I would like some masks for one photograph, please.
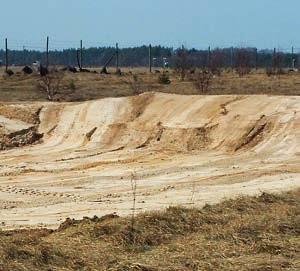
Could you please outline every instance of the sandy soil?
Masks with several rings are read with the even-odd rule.
[[[55,228],[67,217],[79,218],[116,212],[121,215],[132,213],[132,177],[137,182],[137,212],[165,208],[171,205],[201,206],[207,203],[215,203],[227,197],[233,197],[243,194],[254,194],[264,191],[272,192],[292,189],[300,186],[300,96],[185,96],[157,93],[148,93],[134,97],[112,98],[80,103],[43,103],[40,118],[39,132],[44,134],[43,143],[32,146],[0,152],[0,225],[4,229],[45,226]]]
[[[0,129],[1,127],[3,131],[3,135],[5,133],[10,133],[18,131],[25,129],[27,129],[31,127],[31,125],[24,122],[20,120],[16,120],[7,118],[1,115],[0,116]]]

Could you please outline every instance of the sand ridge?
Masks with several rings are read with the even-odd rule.
[[[123,215],[131,213],[132,195],[130,180],[133,173],[137,182],[138,211],[159,209],[176,204],[199,206],[219,201],[225,197],[233,197],[243,193],[252,194],[262,191],[279,191],[300,187],[300,97],[292,96],[267,96],[263,95],[243,96],[235,95],[213,96],[190,96],[156,93],[146,93],[138,96],[104,99],[78,103],[44,103],[39,115],[40,121],[38,132],[44,135],[42,143],[31,146],[0,152],[0,222],[3,228],[31,227],[42,226],[55,227],[67,217],[81,218],[85,216],[102,215],[114,212]]]

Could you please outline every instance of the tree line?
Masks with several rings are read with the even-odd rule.
[[[215,66],[224,68],[231,67],[236,67],[241,61],[247,66],[261,68],[271,67],[276,59],[278,65],[285,67],[298,67],[298,54],[278,52],[274,50],[261,50],[259,51],[255,48],[220,48],[203,50],[165,47],[161,46],[152,46],[153,66],[160,67],[164,65],[166,59],[169,66],[174,66],[179,53],[184,50],[186,60],[190,66],[199,67]],[[148,66],[149,62],[149,47],[144,45],[139,47],[123,48],[119,48],[119,61],[121,66],[127,67]],[[113,47],[99,47],[95,48],[83,49],[83,65],[89,67],[103,66],[110,57],[114,54],[116,49]],[[23,50],[8,50],[9,65],[31,65],[34,61],[46,62],[46,53],[36,50]],[[77,49],[72,49],[56,50],[49,52],[49,61],[50,65],[54,65],[77,66]],[[5,51],[0,49],[0,60],[4,65],[5,61]]]

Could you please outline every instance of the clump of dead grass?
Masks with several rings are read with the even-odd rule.
[[[242,197],[214,205],[207,205],[201,209],[190,209],[179,207],[171,207],[163,212],[151,212],[136,216],[134,226],[134,244],[131,237],[132,227],[131,218],[120,218],[114,214],[103,217],[86,218],[80,221],[68,219],[57,231],[43,230],[0,232],[0,270],[143,270],[147,271],[154,270],[297,270],[300,266],[300,190],[279,195],[264,193],[257,197]]]
[[[61,80],[61,88],[55,96],[55,100],[64,101],[83,101],[108,97],[119,97],[135,95],[145,92],[154,91],[187,95],[201,94],[216,95],[226,95],[232,94],[236,95],[255,94],[284,95],[300,95],[300,72],[286,73],[279,76],[268,76],[264,70],[259,70],[248,73],[241,77],[235,72],[222,72],[222,76],[215,76],[209,85],[208,89],[199,93],[199,82],[195,85],[195,80],[191,80],[193,76],[188,77],[183,82],[175,71],[169,70],[168,75],[171,84],[160,84],[156,74],[149,74],[145,68],[135,68],[131,73],[124,69],[124,73],[121,77],[115,74],[103,75],[94,72],[88,73],[77,73],[65,72],[64,76]],[[25,101],[47,101],[47,95],[43,92],[36,88],[36,82],[41,78],[37,75],[26,75],[14,76],[6,80],[0,77],[0,101],[10,102]],[[205,82],[206,76],[199,81]]]

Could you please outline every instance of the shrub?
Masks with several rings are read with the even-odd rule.
[[[130,79],[129,85],[134,95],[137,95],[142,93],[141,86],[141,81],[139,77],[135,74],[133,74],[132,77],[131,81]]]
[[[75,90],[76,88],[76,86],[74,80],[72,79],[69,84],[69,89],[71,90]]]
[[[207,93],[211,84],[213,77],[213,73],[208,69],[203,69],[195,73],[193,79],[194,85],[198,91],[199,91],[202,93]]]
[[[158,81],[160,84],[170,84],[171,82],[169,78],[169,77],[168,73],[164,72],[160,75],[159,74]]]
[[[184,48],[177,50],[174,62],[174,67],[175,73],[179,75],[182,82],[183,81],[184,81],[188,72],[192,67],[193,66],[192,63],[191,59],[189,57],[188,51]]]

